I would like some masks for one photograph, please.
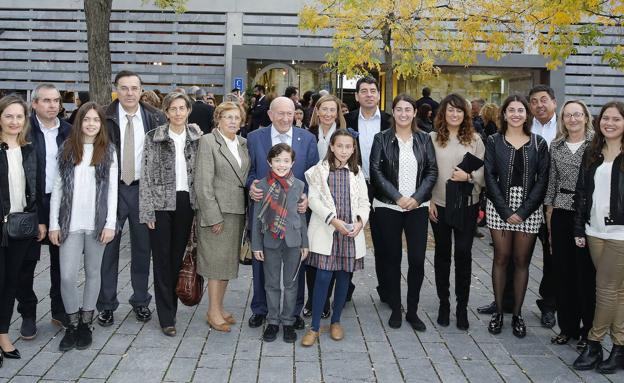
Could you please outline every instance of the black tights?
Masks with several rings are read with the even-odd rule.
[[[537,235],[521,232],[498,230],[491,230],[491,234],[494,242],[494,257],[492,273],[492,280],[495,298],[499,314],[503,313],[503,298],[506,281],[506,270],[510,260],[513,259],[514,269],[513,287],[514,295],[513,315],[520,315],[528,283],[528,269],[531,259],[533,248]]]

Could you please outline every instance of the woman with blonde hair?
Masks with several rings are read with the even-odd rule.
[[[200,140],[197,158],[195,189],[197,197],[198,213],[197,229],[198,237],[198,255],[197,272],[208,280],[209,307],[206,316],[207,323],[215,330],[229,332],[231,325],[236,323],[235,318],[223,308],[223,301],[229,280],[237,278],[242,234],[245,222],[245,184],[250,167],[250,163],[246,139],[237,135],[245,116],[244,110],[239,102],[222,102],[214,111],[214,129]]]
[[[480,115],[484,124],[484,129],[486,137],[496,133],[498,131],[499,123],[499,109],[497,105],[493,103],[487,103],[481,108]]]

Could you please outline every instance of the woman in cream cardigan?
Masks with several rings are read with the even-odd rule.
[[[332,135],[325,160],[311,168],[305,174],[309,188],[308,199],[312,214],[308,228],[308,234],[310,254],[307,264],[317,268],[314,290],[311,328],[302,340],[302,346],[310,346],[314,344],[319,335],[320,321],[329,286],[333,276],[337,280],[334,294],[334,309],[331,317],[330,334],[332,339],[338,341],[342,339],[344,333],[340,323],[340,316],[346,299],[351,272],[363,269],[363,258],[366,252],[365,238],[362,230],[368,219],[370,206],[366,183],[358,163],[357,145],[354,137],[346,129],[339,129]]]

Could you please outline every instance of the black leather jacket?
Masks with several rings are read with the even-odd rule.
[[[387,129],[376,134],[372,146],[370,160],[370,172],[371,182],[374,188],[374,197],[383,203],[394,204],[402,196],[398,190],[399,158],[399,148],[394,129]],[[415,193],[410,196],[420,204],[430,200],[432,190],[436,182],[438,174],[434,148],[430,136],[423,132],[419,131],[413,133],[413,149],[418,165],[416,188]]]
[[[515,152],[515,148],[505,141],[503,135],[497,133],[487,137],[485,155],[485,176],[487,192],[487,196],[493,204],[501,219],[506,220],[515,213],[525,220],[542,205],[545,197],[548,181],[548,175],[550,162],[547,144],[543,137],[531,133],[530,142],[524,148],[522,152],[524,156],[523,193],[523,203],[515,212],[509,207],[510,188]]]
[[[593,195],[595,186],[594,179],[596,169],[604,162],[602,157],[588,168],[584,165],[587,157],[590,151],[586,149],[583,159],[579,174],[575,191],[574,203],[575,213],[574,232],[575,237],[585,237],[585,224],[589,223],[591,210],[593,203]],[[609,217],[605,217],[605,225],[624,225],[624,171],[622,167],[624,160],[624,154],[620,154],[615,159],[612,166],[610,196],[610,208]]]

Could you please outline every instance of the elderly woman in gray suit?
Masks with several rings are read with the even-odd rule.
[[[215,109],[214,116],[216,129],[201,138],[197,156],[195,185],[198,207],[198,247],[197,272],[208,280],[209,307],[206,316],[207,323],[216,330],[230,332],[230,325],[237,323],[234,317],[223,308],[224,297],[229,280],[237,277],[242,234],[245,222],[245,182],[248,175],[250,164],[246,140],[236,134],[245,118],[245,112],[238,103],[224,102]]]

